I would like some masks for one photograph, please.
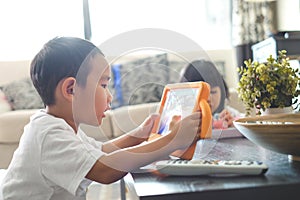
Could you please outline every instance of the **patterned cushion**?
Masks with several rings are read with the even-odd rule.
[[[119,65],[112,66],[112,73],[114,85],[113,92],[114,99],[112,103],[112,107],[114,108],[126,105],[133,105],[137,104],[155,102],[159,102],[165,85],[169,83],[169,72],[167,54],[161,54],[154,56],[136,60],[131,62],[124,63],[120,63]]]
[[[11,107],[5,96],[5,95],[1,89],[0,92],[0,114],[11,110]]]
[[[32,109],[43,108],[44,106],[42,101],[40,97],[34,87],[30,79],[31,78],[25,78],[20,80],[11,82],[11,83],[4,85],[0,87],[11,106],[12,110],[27,109]]]
[[[182,70],[188,63],[189,62],[181,61],[169,61],[170,75],[170,80],[169,78],[170,83],[178,83],[180,80],[181,75],[180,77],[180,75]]]

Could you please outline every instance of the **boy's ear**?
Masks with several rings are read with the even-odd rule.
[[[68,99],[71,98],[73,98],[74,90],[76,81],[74,77],[69,77],[65,79],[64,80],[62,84],[62,87],[61,88],[63,96]]]

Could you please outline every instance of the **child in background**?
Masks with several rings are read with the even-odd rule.
[[[214,121],[213,122],[213,128],[225,128],[233,126],[233,120],[241,114],[233,108],[226,105],[226,102],[229,98],[229,93],[227,85],[225,81],[213,63],[209,61],[203,60],[195,60],[187,65],[181,72],[180,82],[188,82],[203,81],[208,83],[211,87],[211,94],[209,100],[209,104],[210,104]]]
[[[201,112],[196,112],[177,122],[170,129],[168,134],[150,142],[145,142],[149,136],[155,120],[158,115],[152,114],[136,129],[115,139],[103,143],[87,136],[78,126],[83,123],[95,126],[99,126],[105,116],[105,111],[109,110],[112,96],[107,87],[111,76],[110,67],[101,51],[90,42],[82,39],[70,37],[58,37],[47,42],[33,60],[31,64],[30,74],[34,85],[42,99],[46,107],[35,114],[30,118],[30,122],[26,125],[18,148],[14,154],[2,184],[3,200],[10,199],[50,200],[84,199],[88,185],[93,181],[107,184],[117,181],[131,171],[165,157],[178,149],[185,149],[200,136]]]

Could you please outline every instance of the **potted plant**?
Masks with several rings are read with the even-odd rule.
[[[277,108],[292,107],[295,103],[297,109],[298,105],[296,97],[300,94],[300,90],[299,88],[300,84],[299,71],[298,69],[294,69],[290,66],[289,59],[290,58],[286,56],[287,50],[282,50],[278,52],[277,60],[270,55],[265,63],[261,63],[256,61],[246,60],[244,62],[246,66],[242,66],[237,70],[241,76],[239,81],[237,90],[239,97],[245,105],[246,111],[246,115],[250,115],[252,109],[255,108],[258,110],[257,114],[260,115],[262,110],[263,111],[269,108]]]

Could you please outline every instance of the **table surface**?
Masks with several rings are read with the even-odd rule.
[[[290,161],[287,155],[281,154],[267,150],[254,144],[246,138],[227,138],[221,139],[208,146],[213,146],[208,154],[203,159],[236,160],[257,160],[265,162],[269,168],[267,172],[263,175],[253,176],[172,176],[162,177],[149,173],[132,173],[127,175],[124,179],[128,190],[132,199],[170,199],[174,200],[179,199],[199,199],[203,198],[218,199],[239,199],[248,200],[246,199],[257,200],[262,199],[266,200],[271,199],[300,199],[300,161]]]

